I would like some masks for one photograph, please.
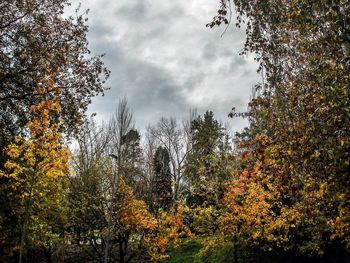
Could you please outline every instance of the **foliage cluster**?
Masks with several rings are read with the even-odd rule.
[[[237,16],[237,24],[246,26],[246,41],[242,54],[254,53],[260,66],[259,71],[262,76],[262,83],[258,84],[247,113],[232,112],[231,115],[249,118],[249,127],[237,135],[239,158],[240,165],[234,170],[223,201],[227,211],[222,213],[222,230],[224,235],[233,236],[235,242],[257,246],[280,255],[306,256],[321,259],[340,252],[339,262],[346,260],[349,251],[350,201],[349,150],[349,46],[350,40],[349,22],[350,6],[347,1],[260,1],[222,0],[218,14],[208,26],[212,27],[225,22],[232,13],[231,7],[235,9]]]
[[[135,126],[132,113],[125,98],[120,101],[114,114],[108,122],[98,125],[91,119],[84,118],[84,112],[92,97],[105,90],[103,83],[109,72],[104,67],[100,57],[89,57],[86,38],[87,27],[83,16],[66,18],[62,13],[68,1],[6,1],[0,10],[0,147],[0,260],[26,262],[116,262],[178,261],[189,262],[266,262],[266,257],[274,260],[348,262],[350,245],[350,158],[350,97],[349,92],[350,62],[350,3],[342,0],[318,1],[292,0],[264,1],[222,0],[218,14],[208,26],[229,24],[235,7],[238,26],[245,24],[247,38],[242,54],[255,53],[263,83],[258,84],[246,113],[231,112],[231,116],[248,117],[249,127],[237,134],[235,149],[227,127],[215,119],[211,110],[199,116],[194,111],[181,124],[174,118],[163,118],[147,128],[144,142]],[[75,144],[70,155],[63,134],[74,135]]]

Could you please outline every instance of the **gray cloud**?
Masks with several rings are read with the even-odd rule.
[[[134,2],[130,1],[116,11],[115,14],[117,16],[123,16],[131,21],[141,22],[145,20],[145,17],[147,14],[148,7],[145,1],[135,1]]]
[[[82,8],[90,8],[89,21],[90,29],[89,36],[90,48],[94,54],[106,53],[104,60],[112,73],[108,83],[111,87],[106,96],[94,99],[89,111],[98,113],[98,119],[108,119],[114,110],[119,99],[126,95],[135,114],[137,126],[141,128],[150,123],[154,123],[162,116],[175,116],[181,118],[188,114],[189,109],[197,107],[201,114],[207,109],[213,110],[216,116],[224,121],[228,120],[227,115],[233,106],[242,111],[246,109],[252,87],[259,79],[256,70],[257,66],[251,58],[237,56],[244,43],[244,30],[237,30],[233,24],[221,38],[224,28],[209,29],[204,26],[214,16],[217,9],[217,3],[204,0],[194,0],[190,2],[181,0],[164,1],[144,0],[87,0],[82,3]],[[241,120],[230,121],[234,130],[241,129],[246,123]]]

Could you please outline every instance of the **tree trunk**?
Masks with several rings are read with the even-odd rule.
[[[52,263],[52,248],[50,245],[49,247],[46,251],[46,248],[45,251],[46,263]]]
[[[32,194],[34,186],[34,174],[32,174],[32,176],[30,184],[29,195],[27,201],[26,199],[25,208],[25,214],[23,223],[22,228],[21,238],[20,243],[20,248],[19,263],[22,263],[23,261],[23,257],[24,249],[26,238],[27,226],[29,218],[30,208],[31,203],[32,199]]]
[[[119,246],[119,262],[121,263],[125,263],[125,255],[123,245],[124,242],[123,239],[120,239]]]
[[[233,250],[234,249],[233,253],[234,259],[234,263],[238,263],[238,255],[237,242],[238,244],[237,240],[237,236],[235,234],[234,236],[234,246]]]

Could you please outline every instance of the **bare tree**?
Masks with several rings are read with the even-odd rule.
[[[118,175],[122,176],[123,178],[129,186],[133,187],[139,179],[141,171],[140,165],[141,161],[140,133],[135,129],[133,115],[128,105],[127,99],[125,97],[119,101],[117,109],[108,124],[108,135],[110,139],[108,146],[109,153],[113,153],[117,158],[116,167],[118,171]]]
[[[170,161],[173,190],[173,201],[175,202],[179,201],[185,188],[184,186],[183,173],[186,156],[191,151],[191,123],[195,115],[196,111],[191,111],[188,119],[179,124],[174,117],[166,118],[162,117],[157,124],[147,127],[147,134],[146,151],[148,155],[151,154],[150,161],[154,157],[155,149],[159,146],[165,147],[170,155]]]
[[[81,134],[77,139],[76,153],[74,159],[74,165],[76,172],[79,176],[73,179],[78,187],[88,188],[87,194],[77,198],[86,199],[85,206],[81,204],[78,212],[86,213],[82,217],[85,221],[90,220],[92,224],[90,226],[85,222],[84,226],[90,230],[84,237],[95,249],[95,253],[101,262],[109,262],[112,256],[115,256],[115,246],[123,247],[123,251],[120,251],[119,255],[126,255],[126,247],[125,243],[129,241],[129,237],[118,229],[117,209],[119,200],[118,195],[121,189],[117,189],[121,179],[135,189],[140,179],[141,170],[139,162],[141,155],[141,149],[139,145],[140,140],[140,136],[138,132],[134,127],[134,123],[132,113],[128,106],[127,99],[124,98],[119,101],[116,111],[108,123],[98,126],[91,120],[89,124],[81,130]],[[98,244],[97,240],[102,241],[102,246]],[[94,210],[88,206],[92,203]],[[81,182],[84,176],[87,180]],[[79,196],[78,189],[75,193]],[[81,201],[74,199],[79,203]],[[81,222],[79,217],[77,221]],[[94,228],[98,225],[98,229]],[[89,175],[88,178],[84,175]]]
[[[135,128],[134,125],[133,115],[128,105],[127,97],[125,97],[119,101],[117,109],[115,113],[110,120],[108,124],[108,134],[109,140],[107,148],[109,152],[109,156],[113,158],[115,162],[113,165],[114,169],[110,186],[110,205],[108,209],[109,216],[108,217],[108,223],[105,253],[105,262],[109,261],[108,260],[109,246],[112,230],[114,234],[112,218],[115,212],[113,211],[114,203],[114,199],[119,190],[116,187],[121,177],[136,193],[140,181],[141,175],[140,163],[141,161],[140,134]],[[123,236],[123,239],[115,242],[125,242],[125,238]],[[127,251],[120,252],[120,255]]]
[[[85,244],[80,248],[85,248],[87,243],[93,249],[94,253],[90,253],[92,257],[102,262],[104,256],[103,249],[106,245],[106,239],[105,230],[107,226],[108,214],[109,207],[108,200],[108,192],[110,187],[111,161],[106,154],[106,150],[109,140],[105,125],[97,126],[92,117],[81,129],[79,135],[77,136],[72,158],[73,175],[70,179],[69,204],[69,212],[71,225],[74,231],[75,240],[77,245]]]

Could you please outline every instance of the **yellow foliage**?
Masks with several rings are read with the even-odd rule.
[[[67,147],[62,146],[62,137],[60,131],[60,124],[57,120],[60,113],[60,104],[57,98],[45,100],[31,107],[30,112],[32,119],[27,125],[29,132],[28,136],[18,137],[13,144],[8,145],[7,150],[8,161],[4,164],[4,170],[0,172],[0,176],[9,178],[9,182],[1,187],[7,187],[10,192],[14,193],[11,197],[13,201],[19,204],[17,213],[20,219],[21,226],[28,224],[33,243],[47,242],[49,236],[53,237],[45,215],[48,213],[55,213],[64,202],[62,200],[64,189],[69,172],[68,162],[70,157],[69,151]],[[29,221],[25,222],[25,213],[29,212]]]

